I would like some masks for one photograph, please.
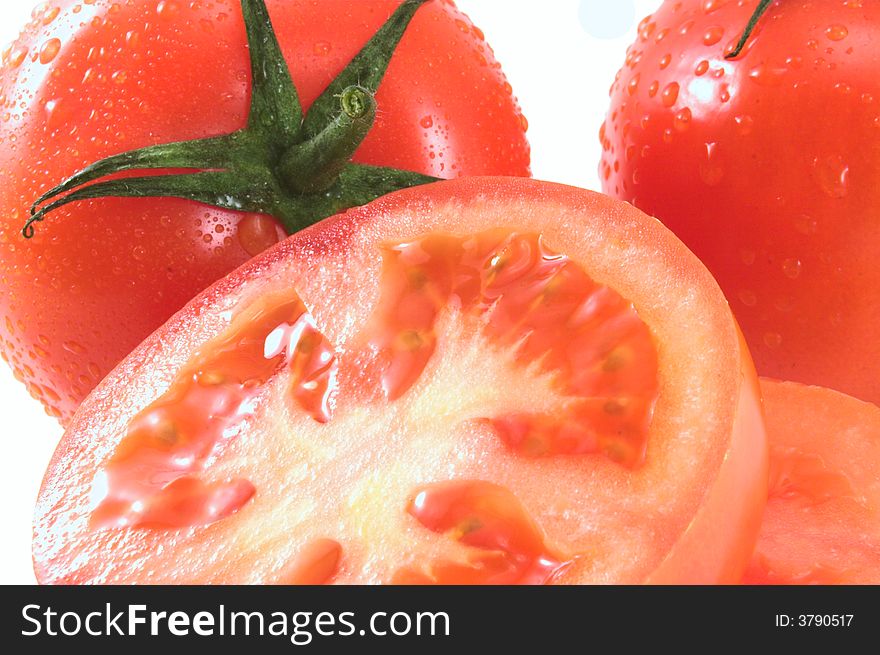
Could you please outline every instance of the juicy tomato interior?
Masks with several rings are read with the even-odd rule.
[[[507,178],[470,178],[402,192],[322,223],[285,241],[204,294],[129,356],[78,412],[47,473],[36,514],[34,558],[38,577],[43,582],[412,583],[732,582],[740,579],[752,550],[766,491],[766,452],[753,370],[727,304],[708,272],[666,229],[630,206],[590,192],[535,181]]]
[[[637,466],[644,456],[651,414],[657,393],[657,357],[650,333],[630,303],[609,288],[594,283],[578,264],[544,246],[539,236],[500,229],[464,237],[433,233],[383,248],[382,300],[367,328],[369,350],[387,401],[396,401],[418,383],[437,346],[439,316],[451,306],[479,326],[479,333],[515,366],[545,377],[548,395],[555,396],[551,412],[499,412],[476,419],[488,423],[513,457],[543,457],[601,452],[627,466]],[[168,390],[130,422],[127,435],[96,476],[93,491],[100,502],[91,514],[92,528],[186,528],[214,523],[241,509],[259,490],[246,479],[205,482],[199,473],[222,455],[224,442],[234,438],[253,414],[266,385],[286,368],[292,411],[304,412],[318,423],[331,423],[331,395],[345,392],[335,384],[340,360],[293,291],[264,298],[241,310],[224,333],[210,342],[183,367]],[[422,526],[483,554],[433,562],[428,573],[409,566],[396,572],[394,582],[485,583],[548,582],[567,558],[553,554],[533,519],[510,490],[486,481],[436,481],[415,491],[408,511]],[[310,543],[298,569],[326,570],[330,554],[314,557]],[[388,511],[403,511],[407,500],[400,497],[397,508],[391,500]]]
[[[828,389],[762,379],[761,386],[765,401],[770,452],[770,480],[769,497],[757,548],[743,581],[747,584],[877,584],[880,580],[880,439],[880,408]]]

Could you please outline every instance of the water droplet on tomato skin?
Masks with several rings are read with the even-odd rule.
[[[277,220],[269,216],[249,214],[240,221],[237,228],[237,236],[239,243],[246,253],[252,256],[256,256],[285,238],[285,234],[282,226]]]
[[[780,347],[783,341],[782,337],[779,333],[773,332],[766,332],[763,337],[763,341],[766,346],[771,349],[775,349]]]
[[[827,196],[834,199],[842,199],[848,195],[849,187],[850,168],[841,155],[831,155],[823,157],[816,157],[813,162],[815,176],[820,187]]]
[[[172,18],[179,12],[179,6],[176,0],[160,0],[156,6],[156,13],[163,18]]]
[[[708,186],[715,186],[719,184],[724,176],[724,168],[721,159],[719,145],[715,142],[705,144],[706,157],[700,162],[699,169],[700,176],[703,182]]]
[[[795,279],[800,276],[802,269],[802,264],[799,259],[791,258],[786,258],[782,265],[783,274],[790,279]]]
[[[748,307],[752,307],[756,306],[758,301],[756,295],[753,291],[749,290],[741,290],[738,295],[739,299],[744,305]]]
[[[672,82],[665,86],[661,94],[661,102],[666,107],[671,107],[676,103],[679,94],[680,86],[677,82]]]
[[[760,86],[773,87],[781,85],[788,71],[787,67],[773,66],[766,64],[760,64],[749,71],[749,79]]]
[[[716,44],[723,38],[724,32],[724,28],[719,26],[713,26],[704,33],[702,41],[705,46],[711,46]]]
[[[848,36],[848,30],[845,26],[838,24],[827,26],[825,34],[828,39],[832,41],[840,41],[844,39]]]
[[[690,126],[692,118],[692,112],[688,107],[684,107],[678,112],[676,114],[673,119],[673,125],[676,130],[680,132],[685,132]]]
[[[61,41],[57,38],[53,38],[46,41],[41,48],[39,52],[39,60],[41,64],[47,64],[53,61],[58,54],[61,48]]]
[[[737,127],[737,131],[740,136],[747,136],[752,133],[754,126],[754,119],[748,115],[740,115],[733,118]]]
[[[800,214],[795,219],[794,225],[796,230],[801,234],[809,236],[815,234],[818,230],[818,221],[813,217],[806,214]]]

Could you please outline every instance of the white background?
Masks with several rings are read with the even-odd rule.
[[[458,5],[484,31],[510,81],[530,122],[530,137],[534,177],[595,189],[599,188],[596,170],[601,155],[597,132],[607,109],[608,89],[625,55],[626,47],[634,40],[637,21],[660,6],[661,0],[458,0]],[[34,582],[31,561],[31,515],[44,470],[62,432],[57,422],[44,414],[41,405],[31,398],[0,361],[0,445],[6,464],[0,478],[0,497],[2,536],[0,540],[0,584],[30,584]],[[0,0],[0,46],[15,38],[36,3],[32,0]]]

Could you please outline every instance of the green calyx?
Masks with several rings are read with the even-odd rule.
[[[761,0],[749,20],[739,40],[732,51],[725,56],[725,59],[733,59],[740,55],[761,18],[767,11],[774,0]]]
[[[366,204],[383,195],[399,189],[430,183],[438,180],[416,172],[350,163],[352,156],[372,128],[376,114],[375,96],[398,44],[417,10],[427,0],[405,0],[374,36],[304,114],[300,101],[275,35],[264,0],[240,0],[250,51],[252,75],[252,97],[247,127],[228,135],[153,146],[118,154],[92,164],[37,199],[22,233],[26,239],[34,236],[36,224],[57,208],[82,200],[104,197],[169,197],[184,198],[225,209],[273,215],[290,234],[348,208]],[[104,177],[126,171],[186,168],[190,173],[153,175],[100,181]]]

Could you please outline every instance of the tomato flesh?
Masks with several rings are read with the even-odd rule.
[[[483,481],[463,480],[430,485],[417,491],[408,508],[409,513],[428,529],[445,534],[461,543],[484,552],[474,556],[466,563],[445,560],[431,563],[429,575],[414,569],[404,569],[396,572],[393,582],[401,584],[547,584],[565,565],[547,546],[539,529],[513,494],[505,488]]]
[[[766,454],[753,370],[726,303],[708,273],[663,227],[632,208],[588,192],[523,179],[467,179],[400,193],[296,235],[212,289],[147,342],[104,383],[70,427],[47,474],[37,512],[34,557],[39,578],[45,582],[122,582],[153,581],[219,582],[448,583],[705,582],[738,581],[751,552],[766,491]],[[174,469],[174,448],[157,456],[169,476],[151,488],[142,481],[159,479],[143,462],[156,462],[151,415],[200,426],[199,456]],[[217,511],[212,497],[202,496],[202,510],[141,522],[136,512],[172,492],[167,504],[193,508],[200,491],[243,481],[254,491]],[[95,480],[116,471],[122,501],[110,523],[96,524]],[[307,348],[295,325],[311,326]]]
[[[765,379],[760,382],[765,401],[770,452],[770,479],[769,498],[757,547],[743,581],[747,584],[877,584],[880,580],[880,427],[880,408],[828,389]]]
[[[613,290],[596,284],[575,262],[546,248],[539,236],[500,229],[466,237],[432,234],[386,248],[378,335],[373,342],[384,365],[382,383],[389,400],[396,400],[416,382],[436,349],[438,315],[451,303],[462,313],[482,317],[484,332],[492,342],[515,351],[514,361],[524,366],[540,362],[541,370],[553,376],[553,385],[566,400],[566,407],[540,414],[518,413],[489,418],[499,435],[513,450],[533,456],[601,452],[632,466],[644,457],[650,417],[657,391],[656,352],[650,333],[631,305]]]
[[[330,419],[328,402],[336,374],[336,358],[325,339],[318,333],[299,298],[271,298],[237,317],[226,335],[199,354],[182,370],[167,392],[132,420],[125,438],[105,468],[96,477],[95,487],[103,496],[91,517],[94,527],[114,527],[148,525],[183,527],[212,523],[236,511],[255,494],[253,486],[246,480],[206,484],[194,476],[229,438],[233,438],[253,411],[262,387],[285,362],[290,370],[290,395],[303,410],[322,423]]]

